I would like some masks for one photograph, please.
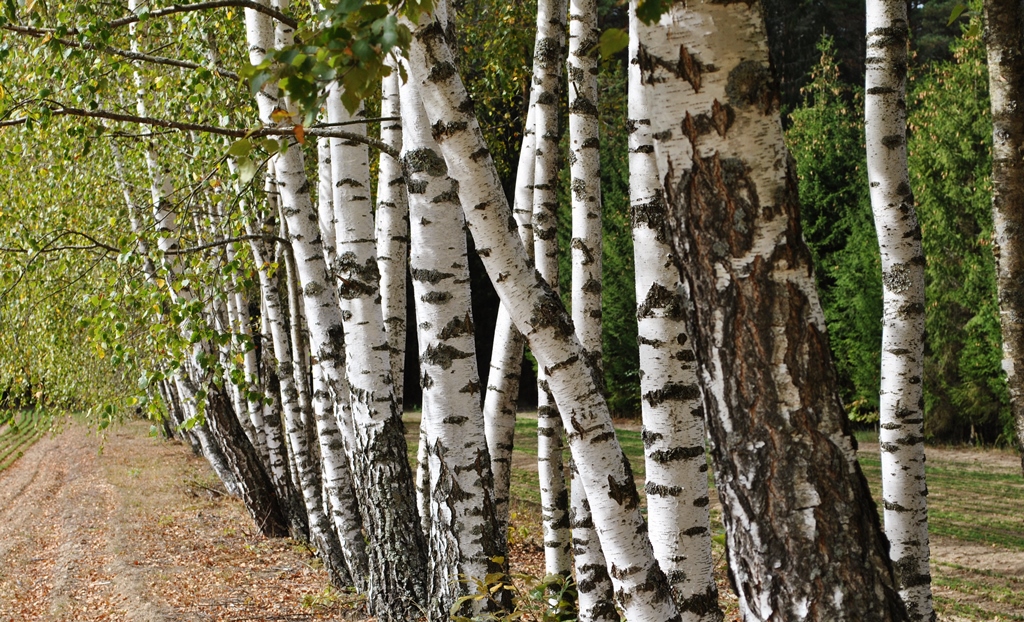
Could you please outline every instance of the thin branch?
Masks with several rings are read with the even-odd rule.
[[[146,14],[146,18],[160,17],[177,13],[192,12],[218,8],[234,7],[250,9],[267,15],[292,28],[298,28],[298,21],[279,11],[251,0],[213,0],[213,1],[182,5],[174,5],[161,9],[153,10]],[[108,28],[116,28],[141,21],[142,16],[136,15],[130,15],[107,23]],[[33,28],[32,31],[41,35],[58,33],[58,29],[52,28]],[[77,35],[82,34],[78,28],[67,28],[59,30],[61,35]],[[11,29],[11,25],[5,25],[4,29]]]
[[[2,29],[36,38],[44,38],[51,34],[51,40],[68,47],[79,48],[122,57],[132,60],[193,70],[206,67],[193,62],[126,50],[109,46],[100,46],[87,42],[80,42],[70,39],[58,37],[52,37],[52,33],[39,29],[17,25],[7,24]],[[237,73],[217,66],[212,73],[237,81],[241,79]]]
[[[402,117],[377,117],[375,118],[367,118],[331,123],[318,123],[313,125],[312,128],[324,128],[373,123],[396,121],[400,121]]]
[[[291,246],[290,241],[278,236],[271,235],[251,234],[244,235],[225,239],[197,246],[164,252],[165,255],[172,256],[194,253],[231,244],[236,242],[252,240],[277,242],[288,247]]]
[[[178,13],[199,11],[217,8],[234,7],[247,8],[266,15],[292,28],[298,28],[298,21],[279,11],[251,0],[214,0],[195,4],[175,5],[148,12],[148,18],[160,17]],[[137,15],[133,15],[109,22],[108,26],[112,29],[140,21],[141,17]]]
[[[251,130],[234,129],[202,124],[174,121],[126,114],[105,110],[88,110],[77,108],[63,107],[49,110],[50,114],[103,119],[187,131],[193,131],[237,138],[255,138],[267,136],[295,136],[294,127],[281,128],[267,127]],[[362,143],[396,158],[400,155],[398,151],[379,139],[337,129],[318,127],[306,128],[304,133],[309,136],[336,138]],[[29,118],[20,118],[0,122],[0,128],[21,125],[27,122]]]

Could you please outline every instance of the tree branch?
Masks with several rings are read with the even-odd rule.
[[[200,69],[205,67],[193,62],[125,50],[109,46],[100,46],[87,42],[80,42],[65,38],[54,37],[50,39],[65,46],[100,52],[139,61],[188,69]],[[53,34],[39,29],[18,25],[6,24],[2,29],[36,38],[42,38]],[[223,77],[237,81],[241,79],[237,73],[217,66],[212,72]]]
[[[235,129],[195,123],[181,122],[142,116],[125,114],[102,109],[90,110],[68,107],[49,109],[50,114],[102,119],[186,131],[193,131],[237,138],[255,138],[267,136],[296,136],[294,127],[279,128],[275,127],[267,127],[251,130]],[[305,129],[305,135],[310,136],[336,138],[362,143],[396,158],[400,156],[399,151],[379,139],[329,127],[314,126]],[[25,117],[0,122],[0,128],[25,124],[29,119]]]
[[[292,28],[298,28],[298,21],[270,7],[262,5],[252,0],[213,0],[208,2],[180,5],[174,5],[160,9],[151,11],[145,14],[146,18],[160,17],[177,13],[192,12],[218,8],[235,7],[249,9],[265,14],[278,21]],[[107,23],[108,27],[115,28],[139,22],[143,17],[139,15],[130,15]],[[31,30],[39,35],[52,34],[57,34],[58,30],[54,28],[32,28]],[[78,35],[82,32],[77,28],[60,29],[60,35]],[[12,25],[5,25],[5,29],[12,29]]]
[[[291,244],[288,240],[278,236],[270,235],[250,234],[225,239],[197,246],[182,249],[165,251],[164,254],[170,256],[189,254],[223,246],[237,242],[252,240],[276,242],[284,245],[290,248]]]
[[[252,0],[213,0],[208,2],[180,5],[174,5],[157,10],[153,10],[148,13],[148,18],[160,17],[178,13],[199,11],[216,8],[235,7],[250,9],[266,15],[292,28],[297,28],[299,24],[296,20],[281,12],[270,7],[262,5]],[[137,15],[132,15],[109,22],[108,26],[112,29],[140,21],[141,17]]]

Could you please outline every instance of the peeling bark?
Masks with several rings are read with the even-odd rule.
[[[1022,468],[1024,474],[1024,290],[1024,239],[1024,116],[1020,111],[1024,103],[1024,10],[1016,0],[984,0],[985,29],[993,126],[993,221],[995,231],[993,249],[997,264],[997,280],[1003,348],[1003,368],[1006,373]]]
[[[649,95],[640,78],[638,23],[633,3],[630,8],[630,53],[628,103],[630,189],[641,378],[642,413],[649,529],[654,553],[667,576],[682,619],[688,622],[717,622],[723,620],[713,573],[704,417],[697,364],[691,336],[692,302],[673,260],[673,252],[664,230],[667,211],[654,153]]]
[[[899,598],[875,507],[855,457],[854,440],[838,397],[821,308],[815,288],[810,255],[799,228],[797,191],[778,113],[778,93],[770,73],[763,19],[759,2],[689,5],[677,1],[657,24],[641,27],[637,63],[652,102],[651,129],[669,215],[667,229],[681,272],[694,300],[694,351],[698,357],[717,488],[723,507],[730,566],[744,620],[904,620],[907,616]],[[688,59],[702,70],[698,89],[684,69]]]

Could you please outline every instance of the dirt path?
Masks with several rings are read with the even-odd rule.
[[[189,620],[300,620],[360,618],[349,595],[326,590],[326,578],[308,552],[290,540],[268,540],[252,535],[252,524],[238,501],[214,493],[219,487],[205,463],[180,444],[147,437],[148,424],[136,423],[110,432],[100,453],[100,440],[75,424],[57,436],[46,435],[9,469],[0,474],[0,622],[35,620],[119,620],[145,622]]]

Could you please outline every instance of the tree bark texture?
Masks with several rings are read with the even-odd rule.
[[[593,366],[601,369],[602,333],[602,212],[600,178],[598,88],[599,36],[596,0],[569,0],[568,77],[570,192],[572,213],[571,230],[571,306],[574,329]],[[584,621],[619,621],[615,610],[612,584],[607,572],[607,565],[593,522],[584,487],[576,480],[570,490],[570,524],[577,585],[579,617]]]
[[[664,193],[659,177],[651,127],[651,104],[642,82],[639,58],[640,50],[635,6],[630,6],[630,24],[628,110],[630,189],[633,246],[636,270],[635,283],[641,375],[641,397],[649,530],[654,552],[668,578],[682,620],[689,622],[716,622],[723,619],[713,574],[704,417],[697,365],[689,323],[694,308],[673,260],[673,252],[663,226],[667,214]]]
[[[1024,474],[1024,289],[1024,169],[1024,114],[1020,111],[1024,105],[1024,8],[1017,0],[984,0],[985,30],[993,127],[993,217],[995,236],[993,248],[997,264],[997,280],[1003,348],[1003,368],[1006,373],[1022,468]]]
[[[771,76],[761,8],[757,2],[689,5],[676,1],[658,23],[641,27],[637,64],[652,103],[651,128],[666,200],[671,243],[694,301],[694,350],[698,357],[718,494],[722,502],[730,565],[744,620],[902,620],[906,615],[896,590],[886,543],[867,484],[856,461],[853,437],[837,394],[822,312],[815,288],[810,255],[800,233],[795,180],[783,140],[777,89]]]
[[[379,157],[379,167],[375,219],[378,270],[380,274],[380,288],[386,333],[390,352],[391,368],[396,403],[400,413],[403,408],[403,397],[406,336],[407,288],[406,282],[409,238],[408,207],[405,182],[400,162],[392,156],[382,152]],[[392,74],[383,79],[381,116],[385,118],[400,117],[399,83],[400,79],[397,64],[392,63]],[[402,124],[400,120],[383,122],[380,139],[400,153],[402,149]]]
[[[501,573],[503,567],[492,560],[500,554],[491,489],[493,485],[480,402],[480,383],[476,361],[465,224],[455,185],[432,136],[420,98],[410,81],[401,87],[401,112],[406,128],[402,158],[407,179],[410,223],[410,265],[416,309],[423,402],[421,427],[429,480],[426,489],[429,509],[428,562],[430,569],[430,601],[428,619],[447,620],[458,597],[472,595],[491,573]],[[490,599],[466,601],[463,614],[476,615],[493,608]]]
[[[639,501],[629,464],[619,446],[606,402],[600,392],[596,373],[573,331],[571,321],[560,299],[532,268],[519,238],[517,229],[493,163],[439,23],[424,15],[416,28],[409,56],[411,78],[421,93],[433,133],[445,157],[450,176],[458,182],[460,199],[480,256],[500,298],[548,376],[548,384],[558,402],[573,457],[589,499],[593,516],[609,565],[618,602],[631,622],[678,620],[665,577],[655,561],[639,509]]]
[[[535,114],[535,166],[533,192],[533,224],[535,265],[540,275],[556,293],[559,283],[557,225],[559,153],[559,111],[562,71],[566,56],[566,19],[569,0],[539,0],[538,5],[532,88],[537,91]],[[569,575],[572,567],[568,491],[565,481],[562,453],[562,426],[556,403],[549,393],[545,372],[542,368],[538,370],[538,473],[542,512],[546,570],[548,574]]]
[[[879,416],[884,523],[899,589],[912,620],[926,622],[934,618],[930,581],[924,439],[924,396],[923,392],[925,299],[924,258],[907,163],[906,140],[906,94],[908,21],[906,3],[899,0],[867,0],[867,36],[865,120],[868,177],[872,207],[881,255],[883,291],[883,322]]]

